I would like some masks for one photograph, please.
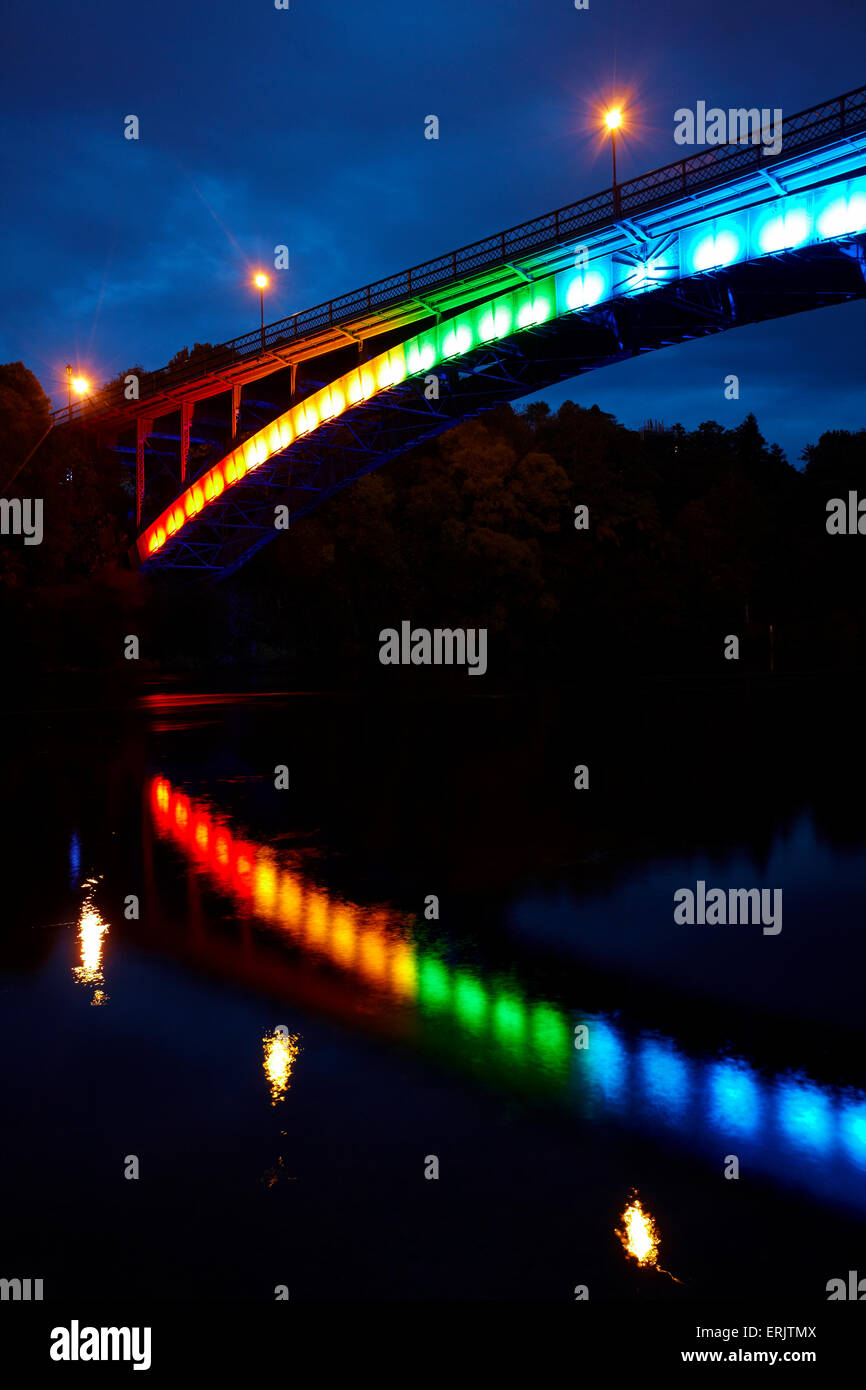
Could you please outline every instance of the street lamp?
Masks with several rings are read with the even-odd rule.
[[[611,136],[613,172],[613,188],[614,212],[618,215],[620,210],[619,201],[619,191],[617,187],[616,164],[616,131],[622,127],[622,111],[618,106],[607,111],[605,115],[605,125]]]
[[[263,353],[265,348],[264,310],[263,303],[264,290],[268,285],[268,277],[262,273],[258,273],[254,278],[254,284],[260,291],[261,325],[261,347]]]
[[[87,379],[79,375],[73,377],[73,369],[70,363],[66,366],[67,382],[67,392],[68,412],[70,419],[72,414],[72,399],[73,393],[80,398],[90,394],[90,384]]]

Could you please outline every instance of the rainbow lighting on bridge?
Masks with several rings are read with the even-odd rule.
[[[476,966],[448,959],[444,950],[418,939],[414,918],[387,906],[361,906],[332,896],[299,870],[296,861],[235,832],[226,818],[157,775],[150,782],[147,799],[154,825],[219,892],[234,900],[240,913],[256,917],[327,971],[337,971],[353,986],[362,1010],[352,1010],[352,1021],[396,1013],[410,1041],[487,1080],[532,1094],[571,1111],[587,1124],[597,1114],[694,1148],[714,1164],[731,1143],[743,1163],[784,1183],[807,1187],[824,1199],[866,1209],[866,1094],[861,1090],[823,1085],[800,1073],[766,1074],[741,1056],[690,1054],[673,1038],[646,1032],[630,1034],[619,1020],[602,1014],[574,1014],[553,1001],[535,997],[512,975],[487,976]],[[295,1054],[293,1037],[272,1067],[280,1083],[288,1078]],[[575,1046],[575,1027],[583,1023],[588,1031],[588,1047]]]
[[[694,276],[866,233],[866,175],[786,196],[761,200],[755,207],[727,208],[710,217],[707,206],[696,210],[694,201],[665,208],[665,232],[648,237],[642,246],[608,250],[610,231],[588,239],[578,265],[562,269],[451,315],[339,377],[263,427],[202,474],[144,530],[137,543],[140,560],[148,561],[223,495],[267,461],[361,405],[457,361],[472,371],[471,355],[489,345],[613,302],[634,298]],[[736,199],[726,190],[725,205]]]

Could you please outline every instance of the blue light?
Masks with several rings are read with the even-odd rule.
[[[833,1109],[827,1096],[815,1084],[790,1081],[785,1081],[778,1085],[778,1102],[780,1123],[790,1140],[799,1147],[822,1152],[831,1146]]]
[[[605,278],[598,270],[591,270],[581,274],[575,275],[569,283],[566,292],[566,307],[572,311],[588,307],[600,301],[605,293]]]
[[[779,215],[770,218],[761,227],[758,237],[759,250],[763,253],[771,253],[800,246],[808,240],[810,231],[810,220],[804,208],[792,208]]]
[[[668,1119],[674,1119],[685,1107],[689,1098],[690,1087],[688,1064],[669,1041],[646,1040],[641,1050],[640,1059],[646,1097],[655,1109],[660,1110]]]
[[[615,1101],[621,1098],[625,1086],[626,1052],[618,1034],[610,1025],[600,1019],[588,1020],[589,1035],[587,1051],[574,1054],[584,1060],[590,1075],[590,1080],[596,1084],[608,1100]]]
[[[839,1125],[842,1143],[857,1166],[866,1169],[866,1103],[848,1103],[840,1110]]]
[[[817,218],[817,230],[820,238],[829,239],[852,234],[856,234],[866,230],[866,193],[854,192],[850,197],[836,196],[827,202]]]
[[[69,875],[69,881],[72,886],[77,886],[80,880],[81,852],[79,836],[77,831],[73,831],[70,840],[68,857]]]
[[[745,1063],[731,1059],[713,1064],[709,1070],[709,1112],[711,1120],[720,1127],[744,1134],[754,1133],[760,1118],[761,1107],[761,1087],[751,1070]]]
[[[692,250],[692,263],[694,271],[703,271],[730,264],[739,256],[741,242],[738,231],[731,227],[726,227],[702,238]]]

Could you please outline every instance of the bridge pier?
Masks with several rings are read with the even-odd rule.
[[[186,482],[188,467],[190,436],[190,429],[194,406],[192,402],[183,402],[181,408],[180,470],[180,480],[182,485]]]
[[[231,436],[234,440],[237,436],[240,418],[242,385],[232,385],[231,426]]]
[[[152,431],[153,419],[145,417],[138,417],[136,424],[136,524],[140,527],[145,491],[145,450],[148,437]]]

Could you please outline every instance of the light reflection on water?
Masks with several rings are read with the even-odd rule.
[[[149,803],[157,833],[171,840],[217,888],[314,958],[360,981],[368,1009],[402,1018],[406,1040],[488,1080],[567,1107],[586,1120],[604,1117],[674,1141],[704,1156],[721,1171],[727,1154],[736,1153],[742,1166],[783,1184],[805,1187],[816,1195],[866,1209],[866,1093],[825,1086],[801,1074],[764,1075],[743,1057],[689,1055],[674,1038],[633,1032],[610,1015],[588,1015],[530,995],[512,977],[483,975],[473,964],[453,963],[424,939],[418,920],[387,907],[362,906],[327,894],[285,856],[234,833],[227,819],[158,778],[151,781]],[[575,1025],[587,1024],[588,1046],[575,1046]]]
[[[83,885],[84,895],[78,922],[78,938],[80,957],[80,964],[72,968],[72,974],[78,983],[94,989],[90,1004],[96,1006],[104,1005],[110,997],[103,991],[104,979],[103,954],[104,939],[108,931],[108,925],[92,900],[98,880],[90,879]]]

